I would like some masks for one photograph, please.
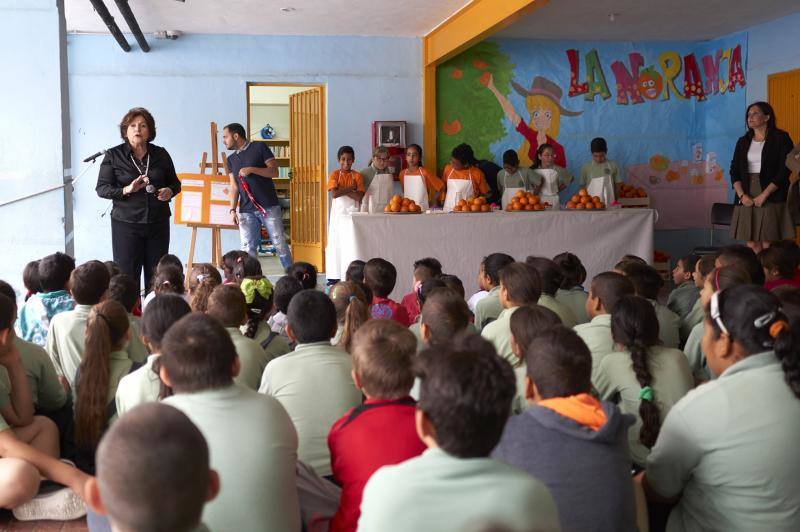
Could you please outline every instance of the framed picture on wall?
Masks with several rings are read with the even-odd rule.
[[[373,146],[400,147],[405,147],[406,143],[406,121],[375,121],[373,124]]]

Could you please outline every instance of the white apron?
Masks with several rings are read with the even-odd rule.
[[[521,190],[525,192],[525,188],[521,187],[506,187],[506,179],[510,176],[506,175],[504,178],[504,189],[501,200],[501,207],[506,210],[508,206],[512,201],[517,192]],[[516,173],[511,175],[516,175],[520,173],[518,170]]]
[[[361,212],[378,213],[383,213],[386,206],[389,202],[392,196],[393,188],[393,176],[387,173],[375,175],[370,184],[361,203]]]
[[[327,240],[325,252],[325,274],[328,279],[342,279],[341,261],[342,251],[337,229],[339,221],[344,215],[359,211],[359,202],[347,196],[341,196],[331,201],[330,214],[328,223]]]
[[[469,173],[470,179],[449,179],[454,170],[451,170],[446,179],[447,185],[447,190],[443,210],[445,212],[452,212],[456,204],[461,200],[466,200],[472,196],[474,192],[471,176],[471,172]]]
[[[603,175],[605,176],[596,177],[591,179],[587,187],[587,191],[590,196],[598,196],[602,202],[606,204],[607,206],[612,204],[615,200],[614,184],[610,175]]]
[[[556,170],[539,168],[535,170],[542,176],[542,186],[540,196],[540,201],[542,204],[549,203],[554,211],[560,209],[560,199],[558,193],[558,174]]]
[[[421,209],[423,213],[429,209],[428,197],[428,192],[424,177],[420,174],[406,174],[404,177],[404,184],[403,193],[404,197],[413,200]]]

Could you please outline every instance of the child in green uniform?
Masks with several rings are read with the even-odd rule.
[[[674,503],[666,530],[710,530],[741,531],[764,530],[784,532],[800,530],[800,456],[797,452],[797,436],[800,432],[800,347],[796,341],[800,318],[791,309],[789,317],[783,313],[779,300],[761,287],[741,284],[716,293],[711,297],[702,345],[710,370],[719,377],[691,392],[674,406],[664,421],[657,441],[648,458],[643,484],[649,499]]]
[[[430,347],[448,344],[458,334],[470,328],[470,312],[463,297],[450,288],[439,286],[434,286],[426,293],[419,326],[420,337],[424,345]],[[433,282],[432,280],[425,283]]]
[[[577,324],[586,323],[590,320],[586,310],[586,301],[588,297],[588,293],[584,290],[583,285],[586,279],[586,270],[577,256],[568,252],[564,252],[554,257],[553,261],[557,264],[561,271],[562,279],[561,285],[557,291],[555,298],[568,307],[576,318]]]
[[[602,358],[614,351],[614,344],[611,329],[611,314],[614,307],[621,298],[628,295],[634,295],[634,286],[625,276],[615,272],[604,272],[593,278],[586,304],[586,310],[591,319],[590,322],[575,326],[574,329],[590,350],[593,363],[593,377]]]
[[[134,312],[141,309],[141,303],[138,283],[130,276],[125,274],[118,274],[111,277],[108,286],[107,299],[120,302],[128,313],[131,333],[127,351],[131,360],[137,363],[144,363],[149,353],[147,349],[142,342],[139,331],[139,325],[137,319],[134,315]]]
[[[417,299],[419,304],[420,312],[414,323],[409,326],[409,330],[414,334],[417,340],[418,351],[421,351],[424,346],[421,334],[421,329],[422,315],[421,311],[428,297],[432,292],[434,290],[440,288],[447,288],[446,284],[441,279],[435,278],[431,278],[422,282],[416,292]]]
[[[536,268],[526,263],[515,262],[507,266],[500,271],[500,301],[504,309],[496,320],[486,326],[481,333],[484,338],[492,342],[499,356],[513,364],[517,361],[511,349],[511,339],[510,320],[513,314],[520,306],[537,304],[541,296],[541,280]]]
[[[544,331],[561,324],[561,320],[553,311],[537,304],[520,306],[510,318],[511,342],[511,350],[514,355],[512,366],[514,370],[517,384],[516,388],[517,392],[512,408],[513,413],[518,413],[527,408],[528,402],[525,396],[525,378],[527,370],[526,366],[525,353],[531,346],[535,337]]]
[[[629,261],[621,263],[622,273],[632,281],[636,294],[648,300],[654,306],[659,325],[659,337],[663,345],[667,347],[677,348],[680,343],[680,317],[664,305],[657,301],[659,292],[664,283],[659,273],[650,265]]]
[[[290,346],[280,335],[272,331],[267,323],[266,319],[271,313],[273,306],[273,287],[271,282],[262,275],[244,278],[240,284],[240,288],[245,297],[246,309],[246,323],[240,327],[240,332],[246,337],[254,340],[267,355],[267,359],[264,363],[264,367],[268,361],[291,351]],[[263,370],[262,366],[256,381],[256,390],[259,383]]]
[[[331,341],[331,344],[339,347],[349,353],[354,334],[360,327],[370,319],[370,302],[361,284],[350,281],[338,282],[331,288],[330,295],[336,309],[337,323],[337,333]]]
[[[551,310],[557,314],[564,326],[571,328],[578,324],[577,319],[570,308],[556,298],[557,291],[563,280],[563,275],[561,270],[555,262],[549,259],[542,257],[529,256],[526,260],[526,263],[534,267],[538,272],[542,285],[542,293],[539,299],[538,304]]]
[[[699,298],[695,302],[690,312],[681,320],[680,331],[680,337],[681,345],[685,345],[688,337],[694,327],[703,322],[705,310]],[[716,255],[704,255],[697,261],[694,272],[692,276],[694,284],[697,288],[699,292],[702,290],[707,276],[715,267]]]
[[[572,177],[566,169],[555,164],[555,149],[549,144],[546,143],[539,145],[536,154],[536,159],[533,165],[534,171],[537,175],[541,183],[540,193],[542,203],[548,203],[557,207],[559,203],[558,193],[566,189],[572,183]],[[555,170],[556,178],[555,182],[548,184],[545,170]]]
[[[497,318],[503,310],[503,308],[499,300],[499,271],[506,266],[514,262],[514,258],[504,253],[494,253],[484,257],[481,263],[478,278],[478,282],[482,290],[486,290],[489,293],[479,301],[475,307],[475,325],[479,332],[489,323]]]
[[[541,176],[529,168],[521,167],[518,155],[515,150],[508,150],[503,153],[503,169],[498,172],[497,177],[497,186],[502,196],[501,205],[504,210],[510,202],[515,192],[510,189],[520,189],[526,192],[538,193],[541,187]]]
[[[695,284],[693,278],[694,271],[699,258],[697,255],[690,254],[678,260],[675,267],[672,271],[672,277],[675,287],[669,295],[667,302],[667,307],[674,312],[683,320],[691,311],[699,296],[699,290]]]
[[[586,187],[593,178],[609,176],[616,185],[622,182],[618,165],[613,161],[607,158],[608,149],[606,140],[601,137],[596,137],[590,143],[590,147],[592,160],[586,163],[581,167],[579,183],[579,187]]]
[[[686,358],[681,351],[660,345],[658,330],[659,326],[655,311],[649,301],[637,296],[626,296],[619,300],[613,310],[611,324],[612,336],[616,344],[625,350],[607,355],[600,363],[594,376],[593,383],[601,399],[616,402],[622,411],[636,416],[637,421],[629,430],[629,446],[632,460],[638,467],[644,467],[647,456],[657,438],[660,426],[671,407],[695,386]]]

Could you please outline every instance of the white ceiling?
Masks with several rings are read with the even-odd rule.
[[[606,40],[668,40],[672,41],[689,40],[704,40],[718,37],[731,33],[796,12],[800,11],[800,0],[550,0],[547,4],[524,17],[508,28],[498,33],[495,37],[535,39]],[[611,13],[615,14],[613,22],[608,19]]]
[[[145,34],[163,30],[178,30],[189,33],[311,35],[423,36],[465,5],[469,0],[187,0],[183,2],[172,0],[130,0],[129,4]],[[107,28],[87,0],[65,0],[67,31],[108,33]],[[124,34],[130,32],[113,0],[104,0],[106,6]],[[296,10],[286,13],[280,10],[286,6]]]

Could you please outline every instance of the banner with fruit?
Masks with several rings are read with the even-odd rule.
[[[560,195],[564,205],[578,192],[577,178],[583,164],[591,159],[589,144],[593,137],[605,137],[609,146],[608,158],[617,162],[629,187],[622,191],[623,199],[648,198],[647,203],[659,211],[658,229],[708,228],[711,203],[728,200],[731,194],[727,171],[736,140],[744,131],[747,48],[746,33],[710,41],[670,43],[654,42],[573,42],[502,39],[484,41],[441,65],[437,71],[437,160],[442,166],[448,162],[452,148],[463,142],[471,144],[478,159],[489,159],[501,164],[503,151],[515,149],[523,165],[530,165],[538,145],[547,142],[555,147],[557,165],[560,158],[576,181]]]

